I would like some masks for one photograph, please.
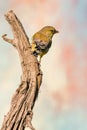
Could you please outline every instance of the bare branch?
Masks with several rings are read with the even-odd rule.
[[[12,39],[10,39],[6,37],[7,35],[8,34],[3,34],[5,35],[2,35],[3,40],[11,44],[15,47],[16,47],[16,44],[13,43],[16,42]]]
[[[32,55],[31,51],[31,47],[29,42],[29,38],[27,36],[21,23],[17,17],[12,10],[5,15],[6,19],[10,25],[11,25],[14,37],[14,39],[13,40],[6,37],[6,34],[2,36],[3,40],[4,40],[10,43],[14,46],[15,46],[19,54],[22,70],[22,77],[20,85],[16,91],[12,99],[11,103],[11,107],[9,111],[5,117],[4,118],[4,119],[1,130],[25,130],[23,129],[27,126],[30,127],[31,130],[35,130],[32,125],[31,122],[33,115],[33,108],[39,91],[42,80],[42,74],[40,68],[40,66],[38,62],[36,57]]]

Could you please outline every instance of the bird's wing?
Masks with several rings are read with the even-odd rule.
[[[33,36],[33,40],[36,45],[36,46],[39,50],[43,50],[50,47],[51,45],[51,40],[49,40],[49,38],[42,34],[38,32],[39,33],[37,33]]]

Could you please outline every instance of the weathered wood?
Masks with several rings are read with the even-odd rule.
[[[29,39],[26,34],[22,25],[17,17],[12,10],[5,15],[6,19],[10,25],[11,25],[14,37],[14,39],[10,39],[6,37],[6,34],[2,36],[3,39],[13,45],[17,50],[18,51],[21,63],[22,71],[22,77],[20,86],[19,86],[14,95],[11,102],[11,106],[9,111],[5,117],[4,118],[4,119],[1,130],[24,130],[25,126],[30,127],[31,130],[35,130],[32,125],[31,122],[33,114],[33,108],[37,97],[42,80],[42,74],[40,68],[40,66],[36,57],[32,55],[31,48],[30,44]]]

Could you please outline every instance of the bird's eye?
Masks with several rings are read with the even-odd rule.
[[[54,33],[54,30],[51,30],[52,33]]]

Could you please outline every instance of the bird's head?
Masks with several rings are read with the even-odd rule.
[[[50,26],[47,26],[43,27],[40,31],[40,32],[50,38],[52,38],[54,34],[59,33],[59,31],[57,31],[54,27]]]

